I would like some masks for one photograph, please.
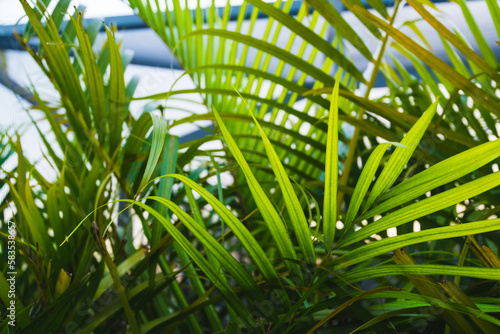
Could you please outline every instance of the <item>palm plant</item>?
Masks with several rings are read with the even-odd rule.
[[[20,333],[85,332],[264,332],[268,333],[341,332],[498,332],[500,261],[498,257],[499,203],[498,63],[463,0],[458,2],[482,55],[473,50],[460,31],[449,29],[431,11],[432,4],[411,1],[407,3],[438,32],[452,66],[435,56],[415,22],[404,22],[421,41],[408,36],[395,24],[401,1],[390,10],[380,1],[368,1],[378,14],[356,0],[342,3],[362,22],[378,47],[374,56],[364,40],[329,2],[312,0],[301,3],[296,18],[287,14],[295,2],[248,0],[239,8],[235,25],[228,24],[235,7],[197,6],[194,11],[175,1],[162,10],[158,2],[129,0],[130,5],[172,51],[196,87],[147,96],[135,96],[136,78],[127,83],[123,74],[130,59],[121,53],[111,27],[105,27],[107,39],[99,51],[94,44],[101,22],[83,27],[82,14],[76,11],[62,32],[60,26],[69,2],[60,0],[51,16],[41,1],[33,7],[21,0],[30,24],[19,40],[49,78],[60,95],[59,101],[43,101],[32,86],[39,110],[29,110],[35,120],[41,111],[55,139],[40,131],[48,160],[58,177],[49,181],[24,155],[18,138],[10,138],[5,150],[17,153],[17,169],[4,171],[9,192],[2,210],[14,207],[11,219],[16,222],[20,292],[16,303]],[[200,94],[205,111],[174,121],[162,117],[163,104],[181,94]],[[176,125],[213,120],[213,135],[182,144],[169,133]],[[160,109],[133,117],[128,107],[133,100],[147,100]],[[353,47],[371,64],[364,74],[355,66],[346,50]],[[0,288],[4,305],[8,305],[7,256],[3,256]],[[381,98],[370,98],[378,75],[386,78],[388,90]],[[142,227],[148,247],[137,247],[133,242],[134,224]],[[500,23],[498,3],[486,1],[495,24]],[[205,150],[202,144],[222,141],[222,149]],[[400,60],[403,56],[413,65],[418,76],[412,75]],[[264,36],[253,36],[254,27],[265,22]],[[29,42],[34,34],[40,41],[38,50],[31,49]],[[232,175],[232,184],[222,186],[221,175]],[[284,49],[276,43],[282,34],[289,39]],[[9,331],[8,319],[3,321],[2,331]]]

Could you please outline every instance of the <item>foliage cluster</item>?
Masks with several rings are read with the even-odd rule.
[[[500,221],[496,215],[500,208],[499,63],[464,0],[456,0],[475,40],[469,42],[459,30],[444,24],[441,12],[429,1],[408,0],[387,8],[381,0],[342,0],[343,5],[363,24],[378,49],[373,55],[365,39],[347,23],[337,8],[326,0],[278,1],[246,0],[242,5],[188,9],[187,3],[129,0],[129,4],[169,47],[196,87],[188,90],[171,89],[157,95],[137,96],[137,79],[126,80],[124,74],[131,59],[121,48],[114,28],[95,20],[84,26],[83,13],[77,10],[64,22],[70,1],[60,0],[50,14],[47,0],[33,4],[20,0],[30,23],[17,38],[58,91],[58,99],[49,102],[39,97],[35,83],[31,89],[38,104],[29,113],[37,130],[41,121],[50,124],[50,132],[39,131],[47,161],[58,176],[52,180],[24,156],[19,136],[3,136],[1,162],[17,158],[17,168],[5,172],[1,186],[8,190],[2,204],[0,287],[2,315],[8,304],[7,219],[17,223],[17,333],[313,333],[481,333],[499,333]],[[410,5],[424,21],[435,29],[448,56],[448,63],[437,57],[414,20],[396,26],[398,10]],[[211,120],[210,135],[183,143],[169,132],[178,125]],[[166,101],[188,99],[191,115],[173,121]],[[347,43],[370,63],[364,74],[356,67],[346,49]],[[500,39],[500,7],[495,0],[485,1]],[[387,93],[375,99],[370,93],[380,75],[387,81]],[[137,100],[148,101],[137,118],[129,111]],[[136,246],[137,225],[147,242]],[[0,332],[9,332],[8,318],[3,316]],[[279,36],[289,38],[285,48],[278,46]],[[402,56],[416,70],[411,73],[401,60]],[[296,17],[288,14],[294,6],[299,8]],[[264,36],[253,35],[257,25]]]

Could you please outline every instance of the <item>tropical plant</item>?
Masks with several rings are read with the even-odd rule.
[[[3,219],[13,221],[17,227],[16,328],[21,333],[181,332],[278,333],[347,332],[500,333],[500,261],[498,254],[500,220],[496,215],[500,207],[498,162],[500,157],[498,93],[498,62],[463,0],[457,1],[480,50],[480,56],[458,30],[447,27],[431,3],[411,0],[407,3],[438,32],[451,65],[436,57],[415,21],[403,22],[421,41],[396,26],[397,14],[404,4],[398,1],[389,9],[380,0],[342,2],[359,19],[379,45],[374,56],[363,37],[346,22],[336,7],[324,0],[267,3],[260,0],[248,0],[241,5],[190,9],[187,3],[128,0],[131,7],[163,39],[196,87],[186,91],[173,88],[160,94],[141,96],[136,95],[137,78],[127,82],[124,75],[131,58],[121,51],[112,28],[95,20],[86,27],[78,10],[62,25],[70,1],[59,1],[50,16],[46,1],[33,5],[20,0],[30,23],[18,39],[50,80],[59,96],[54,102],[41,99],[35,82],[31,88],[38,105],[28,111],[37,130],[41,121],[50,124],[50,133],[39,130],[48,163],[54,168],[55,177],[44,175],[24,155],[19,135],[3,137],[1,161],[17,156],[17,168],[4,171],[3,186],[9,190],[2,203]],[[7,223],[2,225],[0,292],[3,304],[2,333],[13,329],[5,311],[10,304]],[[166,102],[195,92],[203,101],[192,115],[170,122]],[[170,131],[178,125],[212,120],[212,134],[183,144]],[[349,56],[347,43],[371,64],[363,74]],[[387,80],[387,93],[376,99],[370,95],[379,74]],[[500,37],[500,9],[496,1],[486,1]],[[137,99],[149,102],[139,116],[134,118],[129,108]],[[265,23],[264,36],[253,36],[254,26]],[[411,74],[400,59],[405,56],[419,75]],[[100,47],[96,41],[100,29],[105,30],[106,40]],[[145,238],[145,244],[133,243],[138,229]],[[289,39],[285,48],[279,47],[276,40],[283,35]],[[218,149],[203,149],[204,143],[223,143]],[[293,6],[300,6],[296,17],[287,14]],[[38,48],[33,48],[33,35],[39,39]],[[222,175],[232,180],[223,184]]]

